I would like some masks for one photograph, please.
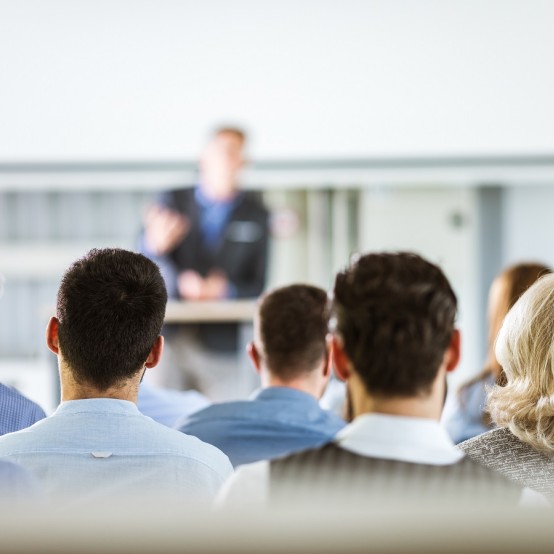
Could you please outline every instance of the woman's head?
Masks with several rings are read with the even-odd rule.
[[[502,387],[496,386],[490,392],[488,404],[489,411],[494,422],[501,427],[508,427],[512,433],[538,450],[554,454],[554,274],[549,274],[542,277],[525,292],[508,313],[500,330],[496,343],[496,356],[505,373],[506,385]]]
[[[542,276],[552,272],[551,268],[539,263],[520,263],[511,266],[502,271],[493,282],[489,294],[488,316],[489,326],[488,349],[486,369],[492,372],[499,384],[504,383],[504,378],[501,365],[495,355],[494,347],[497,336],[506,315],[511,308],[526,290]]]

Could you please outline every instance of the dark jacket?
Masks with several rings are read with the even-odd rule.
[[[183,214],[188,218],[190,226],[184,239],[170,252],[163,256],[156,257],[150,256],[160,265],[170,297],[178,299],[177,278],[180,272],[187,270],[193,270],[205,277],[210,271],[219,270],[225,273],[230,282],[236,298],[255,298],[263,291],[265,284],[268,253],[268,212],[257,195],[252,192],[241,192],[231,212],[223,231],[219,244],[214,248],[207,246],[203,239],[201,225],[201,210],[196,201],[194,187],[166,191],[158,199],[159,204]],[[224,351],[236,351],[237,341],[237,324],[205,324],[198,327],[200,340],[210,349]]]

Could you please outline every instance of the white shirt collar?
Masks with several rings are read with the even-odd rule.
[[[456,462],[464,456],[463,452],[457,449],[445,430],[441,427],[438,421],[429,419],[379,414],[362,414],[337,434],[335,441],[340,447],[363,456],[397,460],[408,462],[437,465],[448,465]]]

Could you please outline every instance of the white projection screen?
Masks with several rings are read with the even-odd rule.
[[[195,159],[208,130],[220,123],[242,124],[252,135],[250,154],[255,159],[368,158],[386,156],[512,155],[551,154],[554,144],[554,58],[554,2],[531,0],[28,0],[0,0],[0,162]]]

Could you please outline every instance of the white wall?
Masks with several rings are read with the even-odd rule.
[[[479,303],[479,283],[477,193],[474,189],[453,187],[410,190],[402,188],[390,189],[368,189],[362,198],[361,215],[361,251],[397,250],[408,250],[417,252],[428,259],[440,265],[449,279],[458,298],[458,317],[457,324],[462,334],[462,358],[459,368],[448,377],[452,390],[480,371],[483,360]]]
[[[504,195],[503,244],[505,265],[525,261],[538,261],[554,266],[554,220],[553,216],[554,208],[554,188],[537,186],[522,186],[506,188]]]
[[[35,160],[194,158],[209,126],[222,120],[244,123],[254,134],[253,157],[367,156],[376,155],[471,153],[516,153],[552,151],[554,126],[544,124],[554,119],[554,35],[551,31],[554,3],[547,0],[163,0],[0,0],[0,161]]]

